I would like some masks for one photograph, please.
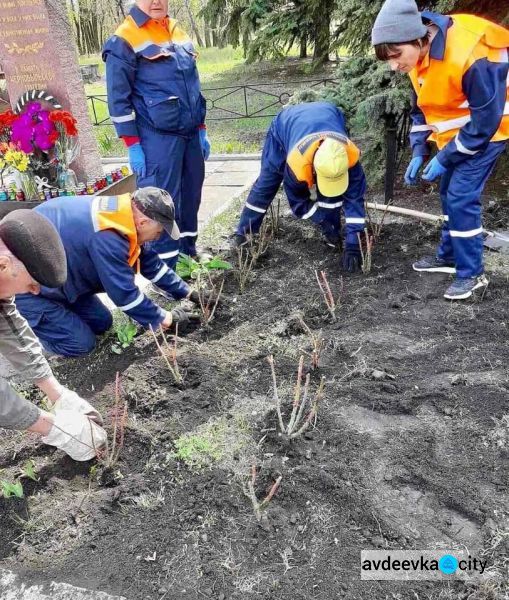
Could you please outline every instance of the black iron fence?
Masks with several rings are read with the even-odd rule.
[[[337,84],[339,80],[331,79],[244,84],[235,86],[203,88],[202,92],[207,102],[207,121],[214,121],[240,119],[249,119],[275,116],[283,106],[287,104],[290,98],[295,92],[323,87]],[[102,94],[87,95],[93,126],[100,126],[111,125],[107,104],[107,96]]]

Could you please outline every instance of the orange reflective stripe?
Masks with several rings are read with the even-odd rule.
[[[433,132],[429,139],[436,142],[440,150],[457,135],[460,128],[470,121],[470,111],[468,101],[462,89],[462,80],[465,73],[477,60],[486,58],[492,62],[504,62],[508,60],[507,49],[509,45],[509,31],[501,26],[476,16],[459,14],[451,16],[454,24],[448,29],[444,59],[440,60],[430,59],[429,54],[410,74],[411,81],[417,96],[417,104],[424,114],[428,129]],[[501,141],[509,138],[509,80],[507,101],[502,122],[491,141]]]
[[[121,25],[116,30],[115,35],[125,40],[133,49],[137,53],[141,52],[146,48],[152,45],[164,47],[171,43],[181,44],[190,41],[189,36],[181,29],[177,25],[177,21],[173,19],[168,19],[163,22],[163,26],[155,20],[151,19],[142,27],[138,27],[132,16],[127,16]],[[158,58],[165,53],[149,57],[152,59]]]
[[[131,199],[131,195],[128,193],[116,197],[96,196],[93,201],[92,206],[92,218],[95,231],[102,231],[110,229],[118,232],[127,238],[129,242],[129,249],[128,264],[132,267],[136,264],[140,255],[141,251],[137,238],[137,233],[132,212]]]
[[[345,144],[347,153],[349,160],[349,168],[352,168],[359,161],[360,155],[360,151],[356,145],[344,135],[336,132],[317,132],[306,136],[296,144],[296,145],[289,153],[287,157],[287,163],[298,181],[307,183],[310,189],[315,183],[313,168],[313,162],[315,153],[325,137],[331,137]]]

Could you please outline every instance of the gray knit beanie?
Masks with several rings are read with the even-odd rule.
[[[427,32],[427,28],[423,23],[415,1],[416,0],[386,0],[377,17],[372,30],[372,42],[373,46],[385,43],[404,43],[424,37]]]

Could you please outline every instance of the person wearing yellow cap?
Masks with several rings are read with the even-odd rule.
[[[343,266],[349,273],[360,269],[361,261],[358,233],[362,232],[365,226],[364,196],[366,187],[366,179],[359,161],[360,151],[348,137],[343,114],[338,108],[327,102],[313,102],[287,107],[276,116],[269,129],[263,149],[260,174],[247,199],[232,241],[232,247],[239,247],[246,243],[248,235],[256,234],[259,230],[265,215],[282,183],[292,211],[297,218],[309,219],[320,228],[328,245],[341,249],[341,208],[345,217],[345,246],[343,254]]]

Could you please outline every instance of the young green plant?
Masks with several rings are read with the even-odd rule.
[[[14,497],[19,498],[23,498],[24,496],[23,484],[19,481],[12,483],[1,479],[0,484],[2,495],[6,498]]]
[[[121,354],[124,349],[128,348],[131,344],[137,332],[137,328],[134,322],[130,321],[122,325],[118,325],[116,329],[117,339],[118,337],[118,343],[114,343],[111,348],[113,352],[117,354]]]
[[[197,279],[200,274],[202,274],[214,271],[225,271],[231,269],[232,265],[218,257],[213,257],[202,262],[199,262],[189,256],[184,254],[180,254],[176,267],[176,272],[182,279]]]
[[[20,477],[24,477],[32,480],[36,482],[40,480],[36,473],[35,468],[35,463],[33,459],[29,459],[20,469]]]
[[[325,377],[322,376],[319,386],[312,400],[309,397],[310,377],[309,373],[305,376],[304,385],[302,384],[303,378],[304,356],[300,357],[291,415],[287,424],[285,425],[282,414],[281,400],[279,395],[274,360],[272,355],[266,358],[271,368],[273,387],[273,394],[280,432],[289,439],[294,439],[302,436],[316,419],[318,411],[319,404],[322,399],[325,382]],[[309,401],[310,406],[307,415],[303,417]]]

